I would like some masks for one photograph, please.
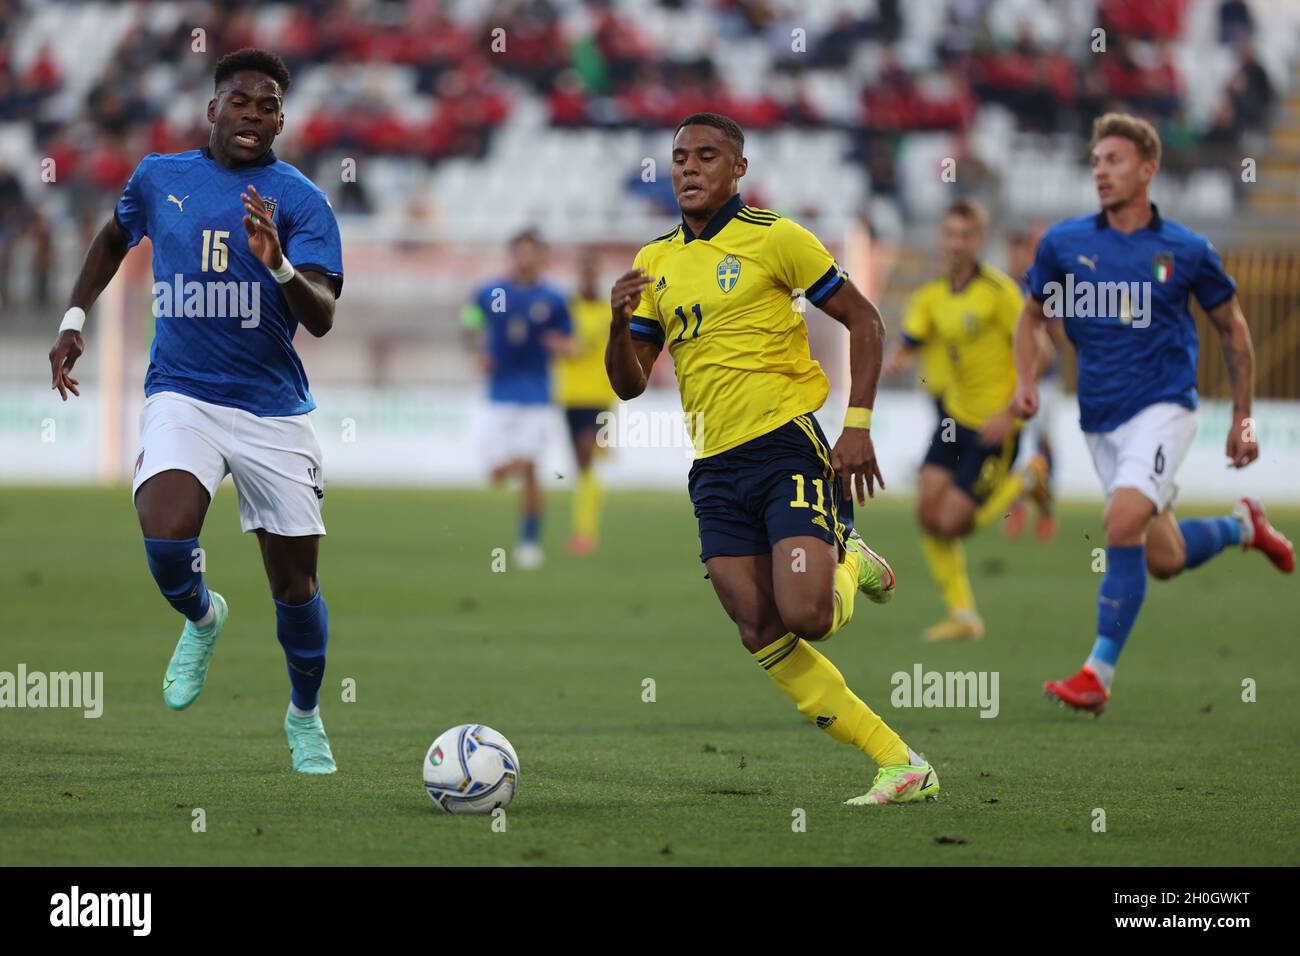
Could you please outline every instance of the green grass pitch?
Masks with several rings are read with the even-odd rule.
[[[184,714],[163,707],[160,680],[181,623],[155,592],[126,490],[0,490],[0,669],[103,671],[105,704],[99,720],[68,710],[0,710],[4,779],[0,804],[0,862],[14,864],[1086,864],[1299,864],[1296,733],[1300,722],[1300,578],[1279,576],[1259,554],[1230,553],[1171,583],[1154,582],[1121,666],[1111,710],[1098,721],[1064,712],[1042,698],[1041,680],[1073,673],[1091,645],[1098,576],[1091,571],[1092,549],[1102,544],[1098,506],[1066,508],[1056,543],[1008,542],[995,527],[968,541],[969,569],[990,634],[981,643],[931,647],[917,633],[940,616],[939,598],[923,564],[908,501],[889,497],[858,511],[864,536],[893,560],[901,586],[888,607],[859,601],[855,619],[824,648],[854,689],[936,765],[944,788],[938,803],[866,809],[840,806],[870,783],[865,759],[805,722],[744,651],[703,576],[689,503],[684,493],[611,495],[602,553],[584,561],[561,553],[569,504],[553,495],[543,571],[492,573],[492,548],[511,545],[516,510],[512,494],[331,489],[320,571],[333,625],[322,707],[341,771],[328,779],[293,775],[281,726],[288,681],[254,539],[239,534],[233,489],[225,484],[204,533],[209,583],[228,598],[232,612],[201,698]],[[437,732],[467,720],[490,724],[513,740],[522,761],[521,789],[499,833],[487,817],[442,816],[421,789],[420,758]],[[890,676],[920,663],[928,670],[1000,672],[1000,714],[986,720],[971,709],[893,709]],[[1273,513],[1280,529],[1300,539],[1300,511]],[[1257,681],[1257,703],[1242,702],[1243,679]],[[343,679],[355,680],[356,702],[341,701]],[[206,832],[192,831],[193,809],[205,811]],[[642,702],[644,679],[655,680],[655,702]],[[1095,807],[1105,811],[1105,832],[1094,832]]]

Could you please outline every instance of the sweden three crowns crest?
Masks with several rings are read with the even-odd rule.
[[[741,262],[735,255],[729,254],[718,264],[716,272],[718,284],[723,293],[729,293],[735,286],[739,280],[741,269]]]

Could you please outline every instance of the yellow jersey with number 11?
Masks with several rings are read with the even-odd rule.
[[[820,408],[828,394],[828,381],[820,365],[810,357],[804,302],[821,307],[844,285],[847,276],[812,232],[769,211],[748,206],[736,195],[717,212],[697,237],[684,223],[641,248],[632,264],[655,278],[643,292],[630,325],[633,338],[666,345],[672,355],[688,429],[699,459],[722,453]]]

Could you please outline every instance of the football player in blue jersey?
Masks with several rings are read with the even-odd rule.
[[[1187,303],[1194,295],[1217,330],[1230,382],[1233,412],[1225,449],[1229,467],[1242,469],[1259,457],[1253,412],[1254,362],[1252,339],[1237,298],[1235,282],[1226,273],[1216,251],[1206,238],[1164,217],[1149,199],[1149,186],[1159,167],[1161,144],[1155,129],[1142,118],[1111,112],[1094,121],[1090,152],[1101,211],[1055,224],[1043,237],[1026,277],[1030,294],[1017,326],[1016,353],[1019,374],[1015,406],[1026,418],[1039,410],[1040,401],[1032,370],[1036,353],[1034,333],[1047,320],[1060,318],[1077,354],[1080,422],[1107,499],[1103,520],[1107,539],[1105,574],[1100,586],[1095,644],[1081,671],[1066,680],[1045,682],[1046,695],[1068,707],[1098,714],[1107,706],[1117,661],[1143,603],[1148,573],[1163,580],[1203,564],[1232,544],[1260,551],[1284,574],[1294,570],[1293,545],[1270,525],[1258,501],[1243,497],[1231,516],[1177,521],[1174,515],[1175,476],[1190,447],[1197,426],[1197,330]]]
[[[163,595],[187,619],[163,680],[163,700],[176,711],[190,706],[203,688],[213,651],[227,620],[227,602],[206,586],[198,537],[212,498],[226,473],[234,477],[243,531],[255,531],[274,602],[277,635],[286,656],[291,691],[285,726],[295,771],[328,774],[337,769],[319,713],[329,618],[316,575],[324,481],[320,447],[308,413],[316,407],[292,340],[299,323],[318,338],[331,329],[343,279],[340,234],[326,195],[297,169],[277,159],[271,145],[284,126],[283,100],[291,79],[282,59],[267,50],[243,49],[221,58],[214,72],[214,95],[207,107],[210,141],[202,150],[144,157],[126,186],[113,215],[94,238],[74,287],[57,342],[49,354],[54,387],[64,400],[79,393],[72,367],[85,348],[81,332],[87,313],[133,246],[147,235],[152,243],[155,327],[140,424],[141,437],[132,489],[150,569]]]
[[[540,537],[543,500],[537,472],[553,417],[550,363],[553,354],[570,354],[572,347],[572,320],[563,292],[541,280],[546,248],[539,234],[530,228],[510,239],[510,276],[484,283],[462,310],[462,324],[472,337],[488,380],[488,403],[481,431],[482,450],[494,483],[514,475],[523,482],[522,521],[513,561],[522,570],[539,568],[544,558]]]

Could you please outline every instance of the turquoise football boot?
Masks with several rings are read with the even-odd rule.
[[[211,657],[228,615],[228,607],[224,598],[215,591],[209,591],[212,606],[215,611],[215,619],[205,628],[200,629],[187,620],[166,671],[163,683],[163,698],[169,708],[180,711],[190,706],[202,691]]]
[[[321,775],[334,773],[337,769],[319,711],[311,717],[297,717],[290,711],[286,712],[284,726],[292,755],[293,769],[301,773]]]

